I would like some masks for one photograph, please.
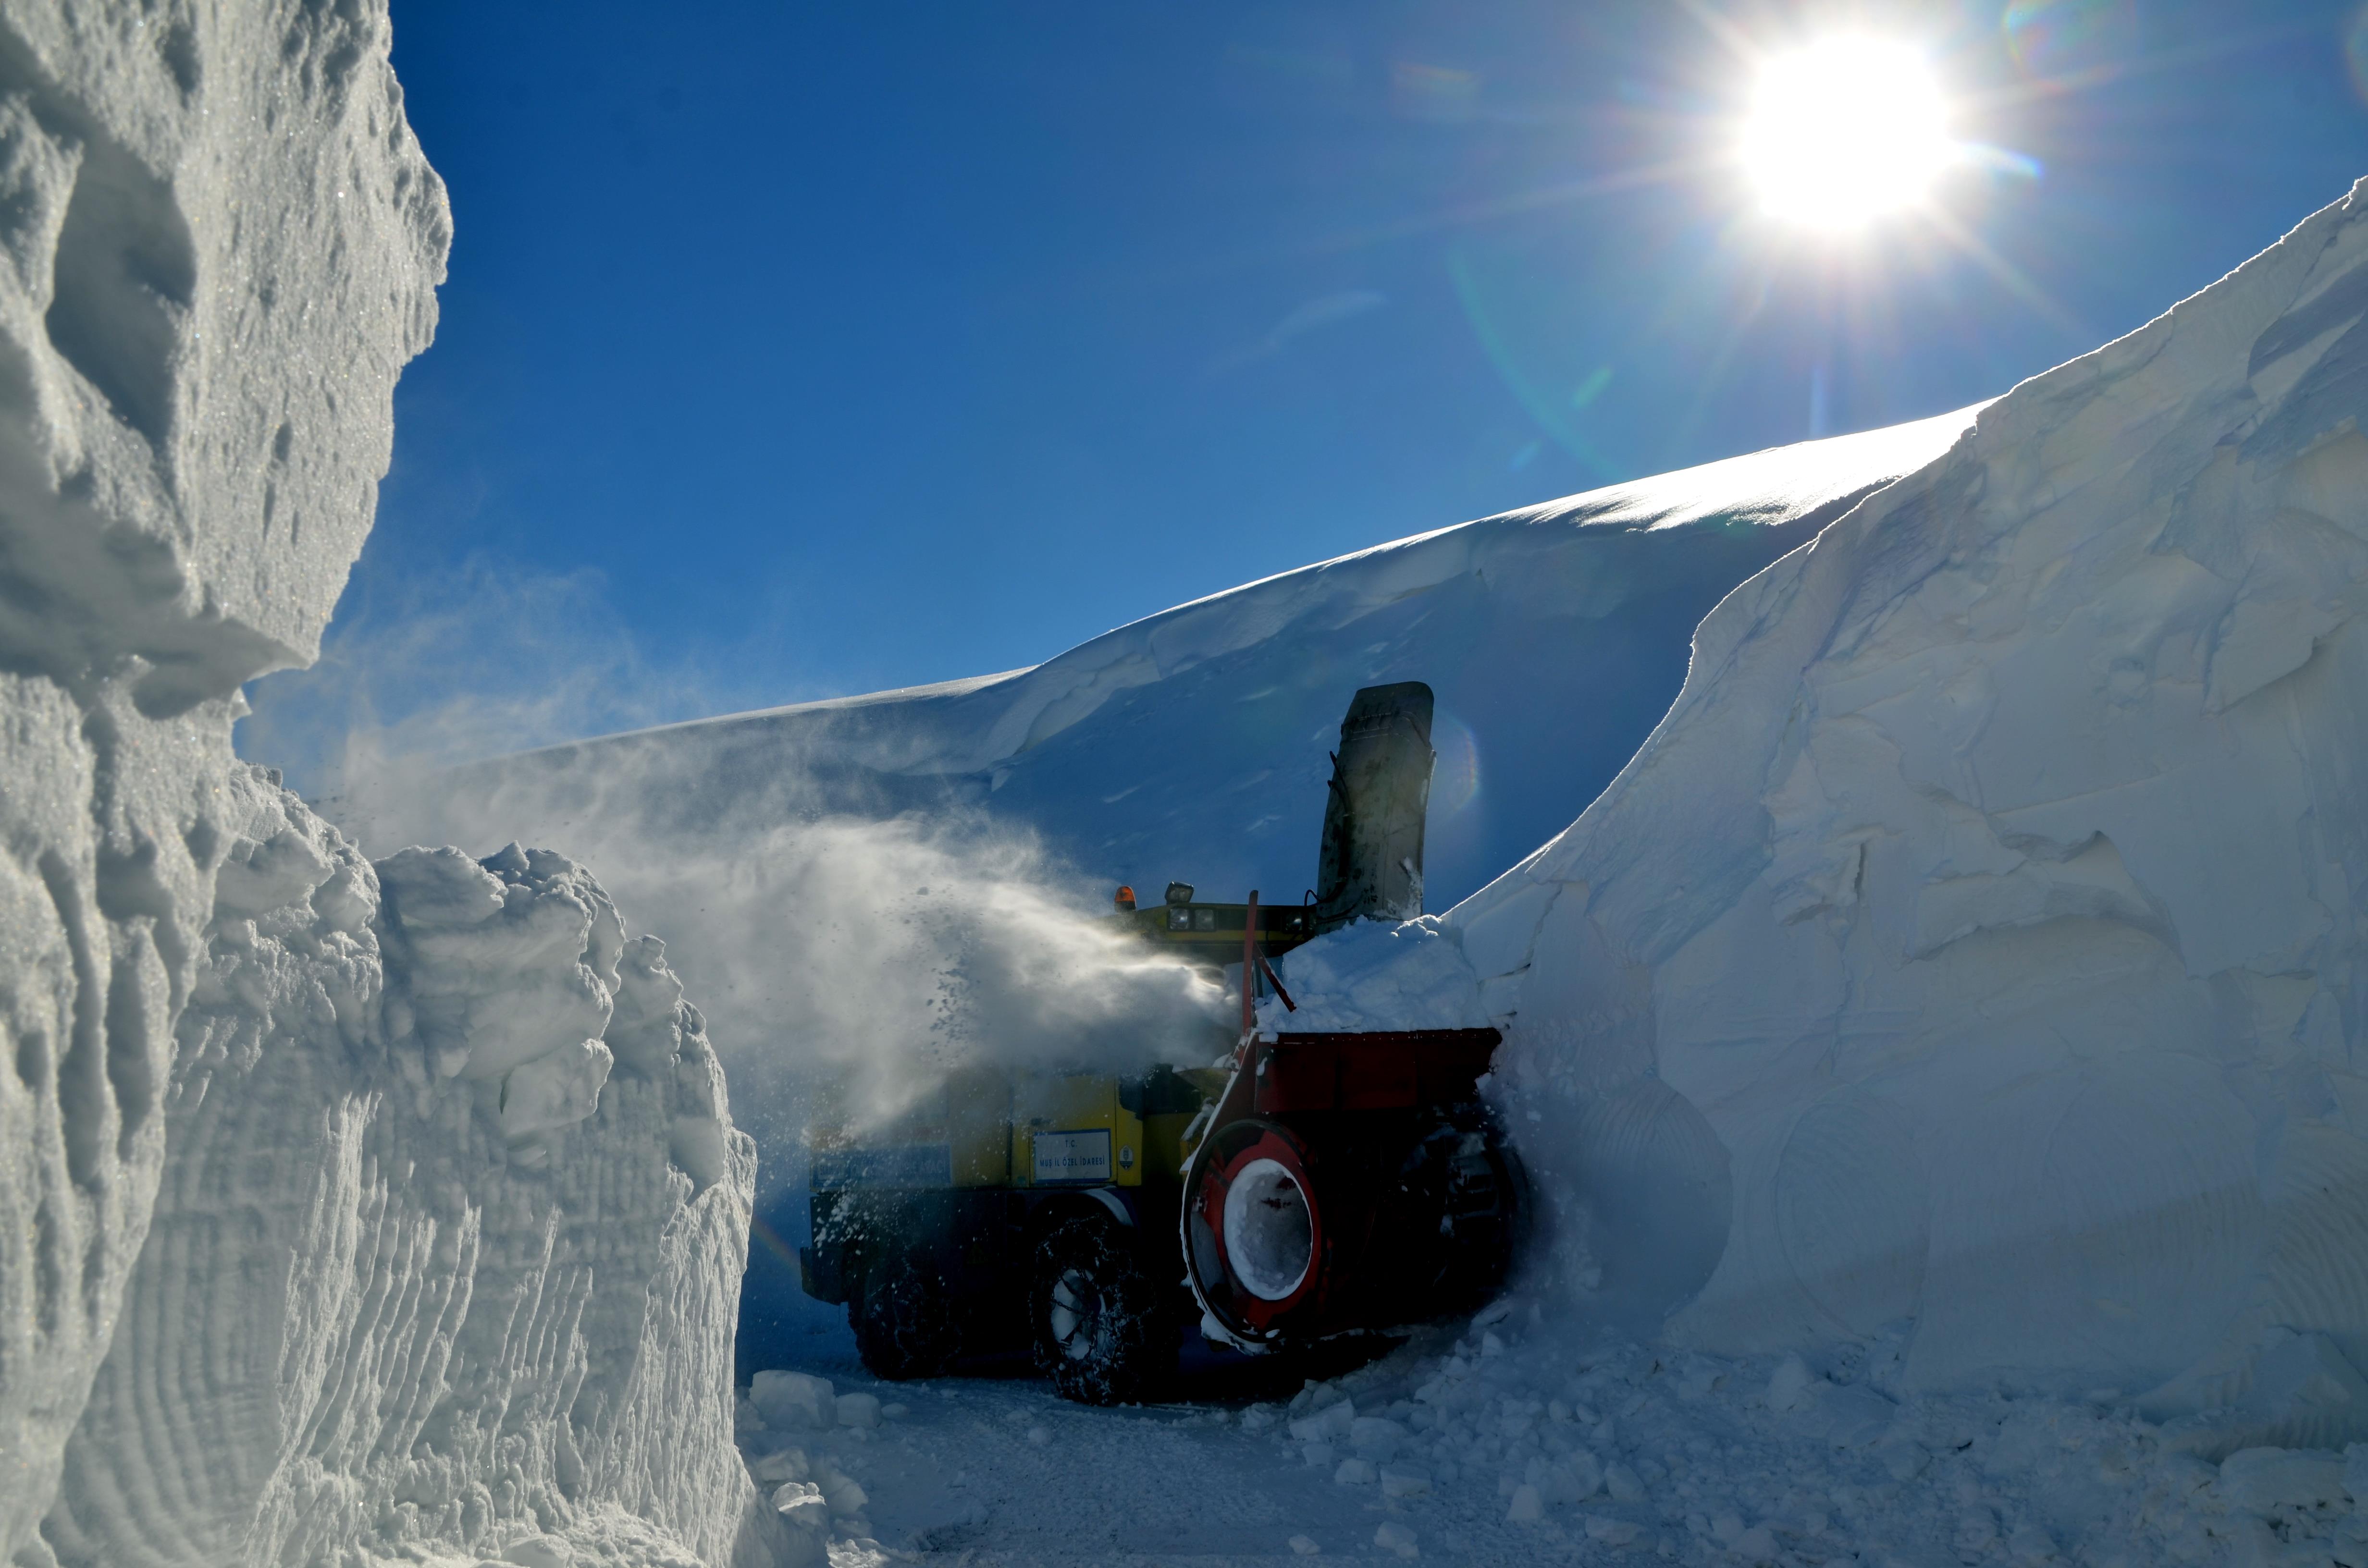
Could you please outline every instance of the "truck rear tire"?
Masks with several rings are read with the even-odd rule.
[[[961,1350],[960,1326],[952,1297],[937,1268],[902,1250],[881,1260],[866,1272],[860,1295],[849,1303],[849,1319],[862,1363],[875,1377],[896,1381],[936,1376],[947,1370]]]
[[[1040,1247],[1028,1306],[1035,1358],[1063,1397],[1099,1406],[1139,1401],[1153,1383],[1172,1369],[1175,1346],[1156,1287],[1145,1274],[1127,1236],[1110,1221],[1077,1217],[1056,1223]]]

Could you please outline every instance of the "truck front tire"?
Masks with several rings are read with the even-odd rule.
[[[1056,1223],[1040,1245],[1029,1304],[1035,1358],[1063,1397],[1099,1406],[1138,1401],[1156,1380],[1173,1367],[1174,1337],[1160,1305],[1160,1292],[1144,1272],[1129,1238],[1109,1221],[1075,1217]]]
[[[878,1378],[899,1381],[939,1375],[948,1369],[961,1350],[960,1325],[951,1294],[936,1267],[901,1250],[880,1260],[866,1271],[860,1292],[849,1304],[849,1318],[862,1364]]]

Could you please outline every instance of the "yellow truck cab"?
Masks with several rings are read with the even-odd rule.
[[[1128,1074],[970,1066],[951,1072],[899,1118],[862,1128],[825,1108],[808,1129],[811,1244],[800,1249],[801,1282],[808,1296],[847,1306],[865,1365],[883,1378],[933,1376],[960,1356],[1028,1345],[1032,1324],[1077,1320],[1081,1291],[1100,1279],[1148,1334],[1172,1336],[1186,1319],[1175,1228],[1189,1135],[1226,1077],[1198,1063]],[[1174,884],[1161,905],[1134,910],[1122,899],[1115,921],[1212,969],[1242,952],[1249,905],[1197,902],[1190,886]],[[1047,1367],[1064,1394],[1097,1403],[1139,1395],[1140,1378],[1122,1369],[1145,1360],[1132,1346],[1087,1343]],[[1269,954],[1286,950],[1313,934],[1304,909],[1259,909],[1259,930]],[[1201,1062],[1221,1056],[1234,1041],[1229,1031],[1212,1028]]]

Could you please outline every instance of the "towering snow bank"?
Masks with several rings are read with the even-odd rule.
[[[1682,698],[1619,780],[1565,833],[1450,915],[1493,1012],[1510,1020],[1504,1068],[1534,1114],[1525,1142],[1609,1290],[1688,1344],[1738,1352],[1812,1345],[1914,1319],[1903,1387],[2116,1388],[2237,1440],[2333,1443],[2368,1431],[2368,1084],[2359,1061],[2368,946],[2368,183],[2242,269],[2137,333],[2015,390],[1942,459],[1883,492],[1736,592],[1702,623]]]
[[[220,815],[233,689],[256,673],[308,658],[370,519],[374,484],[389,459],[389,396],[399,367],[427,342],[449,229],[442,189],[413,142],[387,62],[384,7],[371,3],[177,7],[9,0],[0,10],[0,1556],[19,1546],[49,1504],[62,1449],[109,1335],[159,1173],[173,1024],[188,993],[229,830]]]
[[[772,1563],[789,1550],[732,1447],[731,1347],[756,1159],[748,1138],[731,1128],[721,1070],[657,941],[631,937],[599,885],[563,856],[510,847],[481,863],[450,850],[406,850],[375,866],[286,792],[243,769],[226,778],[218,812],[229,845],[164,1102],[165,1174],[117,1334],[69,1449],[63,1483],[40,1539],[65,1563],[365,1561],[503,1551],[556,1536],[577,1562]]]
[[[390,67],[383,6],[253,4],[154,16],[143,6],[16,2],[0,15],[0,564],[13,590],[0,598],[0,653],[11,669],[65,680],[127,676],[141,712],[157,716],[228,696],[259,671],[308,661],[365,534],[391,448],[391,390],[400,368],[430,339],[450,226],[443,188],[414,142]]]
[[[1235,899],[1253,886],[1293,899],[1312,879],[1329,762],[1349,696],[1360,686],[1417,678],[1435,687],[1440,776],[1433,790],[1427,881],[1452,898],[1475,888],[1567,824],[1632,756],[1680,687],[1691,631],[1720,597],[1875,488],[1938,456],[1970,420],[1964,415],[1750,455],[1434,531],[1245,585],[1120,627],[1024,672],[674,726],[488,763],[425,790],[395,774],[373,798],[358,778],[333,812],[369,844],[495,844],[524,831],[565,844],[585,824],[701,842],[738,842],[765,827],[836,811],[869,815],[959,803],[1040,833],[1052,851],[1099,877],[1157,887],[1175,876]],[[654,907],[620,858],[604,854],[597,863],[641,908]]]

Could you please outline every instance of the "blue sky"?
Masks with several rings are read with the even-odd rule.
[[[380,719],[474,703],[472,749],[1033,664],[1112,625],[1260,575],[1477,515],[1759,447],[1921,416],[1980,399],[2133,327],[2228,270],[2368,172],[2368,36],[2355,3],[2050,0],[1852,7],[1847,18],[1923,40],[1960,101],[1959,132],[2009,154],[1947,187],[1952,239],[1919,222],[1837,253],[1755,222],[1716,152],[1750,74],[1731,40],[1778,41],[1837,24],[1839,9],[1700,3],[1159,4],[507,6],[393,0],[394,55],[414,128],[450,186],[457,232],[438,340],[398,389],[395,463],[320,671],[262,682],[242,746],[268,762],[364,700]]]

